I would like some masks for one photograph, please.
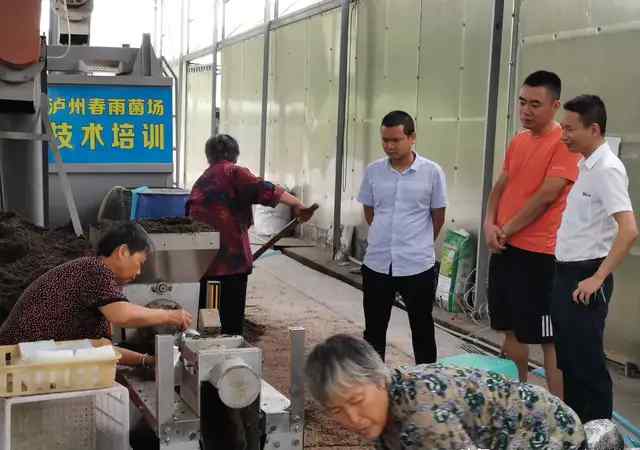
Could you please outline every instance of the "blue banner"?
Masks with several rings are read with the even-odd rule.
[[[64,162],[72,164],[100,164],[105,163],[142,164],[173,163],[172,90],[170,86],[162,87],[93,85],[50,85],[48,88],[49,102],[49,118]],[[49,153],[49,162],[54,163],[53,153]]]

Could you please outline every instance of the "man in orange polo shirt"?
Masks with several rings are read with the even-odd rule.
[[[556,237],[569,190],[577,178],[579,157],[571,153],[561,141],[562,129],[554,119],[560,105],[561,81],[555,73],[538,70],[527,77],[519,93],[519,114],[523,130],[514,137],[507,151],[503,170],[490,195],[484,227],[486,242],[492,254],[489,272],[489,306],[492,328],[505,333],[502,352],[517,364],[520,381],[527,382],[528,370],[529,344],[541,344],[544,355],[544,363],[549,391],[562,398],[562,375],[557,368],[550,312]]]

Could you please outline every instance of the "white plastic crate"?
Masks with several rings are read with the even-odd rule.
[[[127,389],[117,383],[110,388],[96,390],[56,393],[0,399],[0,450],[129,450],[129,398]]]
[[[115,378],[116,370],[116,364],[121,355],[117,351],[115,356],[106,359],[88,360],[84,359],[55,362],[43,362],[35,363],[24,360],[20,350],[20,345],[0,346],[0,397],[7,397],[79,390],[106,388],[112,386]],[[85,344],[81,341],[59,341],[54,344],[59,349],[68,348],[78,344]],[[94,347],[111,346],[111,342],[105,339],[99,339],[90,341]]]

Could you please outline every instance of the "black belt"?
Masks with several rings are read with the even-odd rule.
[[[585,260],[577,261],[560,261],[556,259],[556,264],[560,265],[564,267],[579,267],[590,266],[595,264],[599,264],[606,258],[596,258],[594,259]]]

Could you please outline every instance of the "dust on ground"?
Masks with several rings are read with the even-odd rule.
[[[264,352],[263,377],[284,395],[289,396],[289,343],[288,326],[301,326],[306,329],[305,348],[307,352],[315,345],[333,334],[342,333],[362,334],[362,329],[352,322],[343,318],[320,304],[309,302],[297,305],[288,301],[286,293],[282,291],[282,297],[275,301],[267,301],[259,290],[250,283],[247,296],[248,304],[245,337]],[[323,410],[312,400],[309,393],[305,391],[305,425],[304,448],[316,450],[360,450],[373,448],[373,444],[360,438],[355,434],[343,428],[325,414]],[[387,350],[387,361],[390,367],[412,363],[412,358],[390,345]]]

